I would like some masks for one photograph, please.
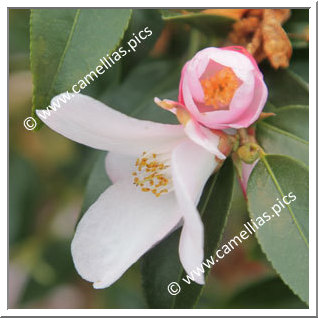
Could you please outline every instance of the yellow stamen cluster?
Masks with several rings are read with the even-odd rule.
[[[150,192],[157,197],[164,193],[168,193],[168,187],[171,182],[169,177],[167,176],[166,171],[169,167],[157,159],[157,154],[146,155],[146,152],[143,152],[142,156],[137,159],[135,163],[136,171],[132,173],[133,177],[134,177],[133,182],[137,187],[141,187],[141,191],[146,192]]]
[[[214,110],[227,109],[233,97],[236,90],[240,85],[240,81],[239,80],[231,68],[225,67],[217,72],[212,76],[201,80],[201,85],[203,89],[205,105],[208,106],[213,106]]]

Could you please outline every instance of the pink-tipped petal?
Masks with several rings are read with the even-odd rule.
[[[242,53],[243,54],[250,60],[256,70],[257,69],[259,72],[259,68],[256,61],[253,56],[249,53],[247,49],[241,46],[230,46],[228,47],[224,47],[220,49],[224,50],[233,51]]]
[[[267,89],[260,71],[255,60],[244,48],[238,47],[215,48],[211,47],[198,52],[183,68],[179,89],[179,102],[183,104],[197,122],[209,128],[216,129],[239,128],[248,127],[256,121],[262,110],[265,104],[267,96]],[[205,104],[204,92],[201,86],[202,77],[207,78],[213,77],[217,73],[224,68],[229,68],[233,71],[240,83],[226,108],[221,110],[217,109]]]
[[[234,128],[242,128],[242,127],[246,128],[251,125],[251,123],[255,122],[259,117],[262,112],[264,106],[266,102],[268,95],[268,91],[267,87],[261,77],[255,77],[255,85],[254,94],[252,99],[249,105],[246,109],[241,115],[235,122],[231,127]]]
[[[179,87],[178,102],[183,105],[184,105],[183,92],[182,94],[183,86],[183,82],[185,73],[189,62],[187,62],[183,67],[181,73],[180,81],[179,83]]]

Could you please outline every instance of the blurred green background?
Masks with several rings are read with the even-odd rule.
[[[142,281],[139,262],[127,271],[122,278],[109,288],[104,290],[94,290],[90,284],[79,277],[73,265],[70,252],[70,244],[82,205],[85,186],[91,169],[99,153],[71,141],[44,127],[36,132],[27,131],[23,125],[23,120],[30,115],[32,103],[32,80],[29,61],[29,10],[9,9],[9,175],[9,241],[10,245],[9,292],[9,308],[148,308],[142,290]],[[197,35],[189,33],[186,26],[164,25],[157,10],[134,10],[129,30],[139,29],[140,25],[149,25],[154,34],[147,46],[137,50],[136,54],[123,59],[111,73],[86,89],[84,93],[108,102],[126,103],[129,90],[136,94],[130,98],[138,100],[137,94],[149,94],[149,100],[158,94],[165,99],[175,96],[182,62],[195,52]],[[305,304],[298,299],[274,272],[261,251],[255,238],[251,238],[228,255],[226,260],[213,268],[197,308],[306,308]],[[248,217],[245,203],[238,185],[236,184],[234,201],[224,236],[224,242],[237,234]],[[295,53],[290,67],[308,80],[308,47],[300,47]],[[165,82],[174,80],[175,90],[159,86],[154,90],[148,91],[145,87],[149,81]],[[129,83],[131,76],[135,72],[145,72],[145,83]],[[157,78],[148,78],[149,67],[157,71]],[[122,82],[127,83],[125,92],[117,87]],[[176,60],[178,67],[170,71]],[[188,49],[189,41],[193,45]],[[172,75],[167,79],[167,72]],[[145,69],[144,63],[149,63]]]

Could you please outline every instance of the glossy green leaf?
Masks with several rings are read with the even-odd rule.
[[[231,298],[226,304],[225,308],[234,309],[298,309],[296,308],[303,309],[308,308],[282,281],[279,277],[268,277],[261,281],[254,282],[238,291]]]
[[[275,109],[276,116],[270,117],[262,121],[257,124],[257,138],[266,153],[287,155],[295,158],[303,162],[308,165],[309,157],[309,114],[308,107],[294,105],[296,106],[289,106]]]
[[[52,97],[69,89],[87,74],[96,69],[97,66],[101,64],[100,59],[113,51],[121,40],[128,25],[131,13],[131,9],[32,9],[31,16],[31,69],[33,76],[33,112],[39,108],[46,108],[49,104]]]
[[[100,97],[99,99],[111,107],[121,112],[140,119],[144,119],[164,123],[178,123],[174,116],[169,112],[158,107],[154,102],[154,97],[158,97],[162,99],[169,98],[176,100],[177,98],[177,91],[181,68],[176,61],[157,61],[153,62],[147,61],[134,69],[120,86]]]
[[[181,278],[186,278],[187,274],[185,273],[179,260],[178,249],[180,231],[176,231],[168,238],[155,247],[144,256],[142,270],[144,288],[148,304],[152,308],[193,308],[202,292],[203,286],[195,283],[187,284]],[[227,160],[219,172],[211,177],[206,185],[198,207],[205,227],[205,257],[208,258],[214,254],[219,244],[230,207],[233,189],[234,179],[233,167],[231,161]],[[181,287],[181,292],[175,296],[170,295],[167,289],[170,282],[178,282]]]
[[[128,55],[122,60],[123,66],[123,75],[125,76],[135,67],[140,63],[144,61],[148,56],[149,52],[154,46],[160,35],[165,25],[162,19],[159,11],[155,9],[133,9],[129,27],[126,32],[124,38],[124,42],[128,42],[132,37],[133,39],[133,34],[138,35],[140,31],[145,29],[147,27],[153,33],[146,40],[142,42],[142,45],[138,46],[136,50],[133,54]]]
[[[162,10],[162,16],[163,20],[171,22],[181,23],[185,23],[190,25],[202,31],[208,35],[212,35],[218,37],[226,37],[231,30],[232,24],[237,21],[229,17],[219,15],[202,13],[198,12],[191,12],[187,14],[182,13],[174,10]]]
[[[268,98],[270,103],[277,107],[285,106],[290,105],[309,105],[309,93],[308,84],[298,75],[288,69],[283,69],[275,70],[266,64],[262,69],[264,75],[264,79],[268,87]]]
[[[309,218],[309,177],[308,168],[300,162],[285,156],[273,155],[262,156],[252,173],[249,180],[247,192],[248,202],[248,208],[251,218],[260,226],[255,234],[264,252],[274,268],[288,286],[304,301],[308,304],[309,290],[309,252],[308,248]],[[263,216],[266,211],[268,216]]]

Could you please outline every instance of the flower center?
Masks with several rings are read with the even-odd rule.
[[[229,109],[229,105],[233,97],[236,90],[240,85],[240,81],[239,80],[231,68],[225,66],[224,68],[215,73],[214,75],[200,80],[202,88],[203,88],[205,105],[208,106],[212,106],[216,110],[222,110]]]
[[[169,164],[170,160],[167,154],[161,154],[149,153],[143,152],[142,156],[136,160],[135,164],[136,170],[132,174],[134,178],[132,183],[141,188],[141,191],[146,192],[150,192],[157,197],[165,193],[168,193],[172,188],[171,173],[171,169]]]

